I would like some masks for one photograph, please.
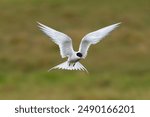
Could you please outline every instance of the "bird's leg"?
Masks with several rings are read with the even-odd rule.
[[[74,63],[73,66],[74,67],[76,63]]]
[[[73,66],[74,67],[76,63],[77,62],[68,62],[68,63],[69,66]]]
[[[69,67],[71,65],[70,61],[69,63]]]

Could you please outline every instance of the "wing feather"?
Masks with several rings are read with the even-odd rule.
[[[58,45],[60,50],[60,55],[61,53],[62,58],[67,57],[72,55],[74,51],[72,45],[72,41],[70,37],[63,33],[55,30],[38,22],[37,21],[38,25],[38,26],[42,32],[43,31],[48,37],[49,35],[50,39]]]
[[[84,59],[87,55],[88,50],[91,44],[95,44],[102,40],[102,39],[112,31],[119,26],[120,23],[116,23],[116,24],[111,25],[98,30],[90,33],[84,36],[82,40],[81,41],[79,48],[79,53],[80,51],[83,55],[83,57]]]

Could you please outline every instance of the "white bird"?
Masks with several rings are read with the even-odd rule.
[[[59,46],[60,52],[62,58],[68,57],[67,61],[56,66],[48,70],[49,71],[53,69],[57,69],[74,70],[82,70],[88,72],[86,68],[80,63],[79,64],[79,60],[84,59],[87,55],[88,50],[90,46],[90,45],[98,43],[100,41],[107,35],[112,31],[119,26],[120,23],[117,23],[103,28],[85,35],[81,41],[79,48],[79,52],[78,50],[77,52],[73,50],[72,41],[72,39],[70,37],[63,33],[55,30],[49,27],[38,22],[37,21],[39,29],[41,30],[54,42]]]

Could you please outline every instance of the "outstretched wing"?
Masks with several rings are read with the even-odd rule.
[[[70,37],[65,34],[60,32],[53,29],[38,22],[36,23],[40,24],[38,26],[40,29],[41,30],[48,36],[50,37],[50,39],[58,45],[60,49],[60,53],[62,57],[62,58],[71,56],[72,55],[74,51],[72,45],[72,41]]]
[[[96,31],[90,33],[84,36],[80,44],[79,49],[79,53],[80,51],[83,55],[83,57],[84,59],[87,55],[88,50],[91,44],[96,44],[97,43],[101,40],[113,30],[117,27],[118,27],[120,23],[116,23],[118,24],[114,24],[103,28]]]

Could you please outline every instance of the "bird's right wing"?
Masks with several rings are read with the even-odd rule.
[[[95,44],[99,42],[101,40],[112,31],[117,27],[118,27],[120,23],[116,23],[118,24],[114,24],[103,28],[96,31],[90,33],[84,36],[80,44],[79,48],[79,52],[81,52],[83,56],[84,59],[87,55],[88,50],[91,44]]]
[[[50,37],[52,41],[56,43],[59,47],[60,49],[60,53],[62,57],[62,58],[71,56],[72,55],[74,51],[72,45],[72,41],[70,37],[63,33],[55,30],[38,22],[36,23],[40,24],[38,26],[40,29],[42,31],[48,36]]]

